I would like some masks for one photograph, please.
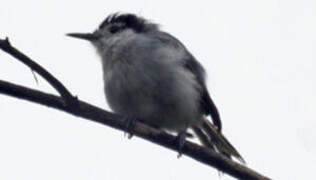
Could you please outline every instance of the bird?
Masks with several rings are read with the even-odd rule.
[[[206,85],[206,73],[204,68],[188,50],[182,42],[172,35],[162,30],[159,25],[143,17],[130,13],[112,13],[106,17],[104,21],[91,33],[68,33],[67,36],[89,41],[95,48],[97,53],[100,57],[103,71],[104,90],[107,101],[113,112],[126,116],[128,125],[136,119],[152,127],[163,130],[177,133],[177,139],[180,154],[189,130],[191,129],[202,145],[215,151],[230,159],[235,158],[244,163],[245,161],[239,153],[225,137],[222,132],[222,124],[218,109],[211,97]]]

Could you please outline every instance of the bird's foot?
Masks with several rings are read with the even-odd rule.
[[[126,136],[127,134],[128,139],[131,139],[133,135],[133,133],[135,126],[135,122],[138,120],[134,117],[126,117],[125,119],[125,123],[124,136]]]
[[[180,158],[182,154],[182,150],[184,146],[187,134],[186,131],[183,131],[179,132],[176,138],[176,142],[178,147],[178,153],[179,153],[177,157]]]

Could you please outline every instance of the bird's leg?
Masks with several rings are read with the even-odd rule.
[[[127,117],[123,120],[125,121],[124,136],[127,134],[128,139],[131,139],[133,135],[133,133],[135,126],[135,122],[138,120],[134,117]]]
[[[176,138],[176,142],[178,147],[178,151],[179,155],[178,153],[178,158],[180,158],[182,154],[182,150],[184,146],[187,134],[186,130],[182,130],[184,131],[180,131],[177,136]]]

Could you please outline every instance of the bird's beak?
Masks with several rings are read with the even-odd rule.
[[[67,33],[69,34],[65,34],[68,36],[81,39],[90,41],[94,41],[100,38],[99,37],[99,36],[96,35],[92,33]]]

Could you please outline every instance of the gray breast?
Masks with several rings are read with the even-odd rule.
[[[107,60],[112,63],[104,68],[105,91],[107,100],[111,108],[116,112],[123,115],[132,116],[142,119],[149,124],[154,126],[178,131],[184,129],[188,126],[199,123],[201,116],[198,107],[199,88],[192,73],[183,68],[181,64],[181,58],[184,52],[178,50],[174,51],[168,47],[163,47],[158,43],[154,41],[149,43],[142,41],[136,41],[122,48],[113,49],[113,52],[119,54],[109,54]]]

